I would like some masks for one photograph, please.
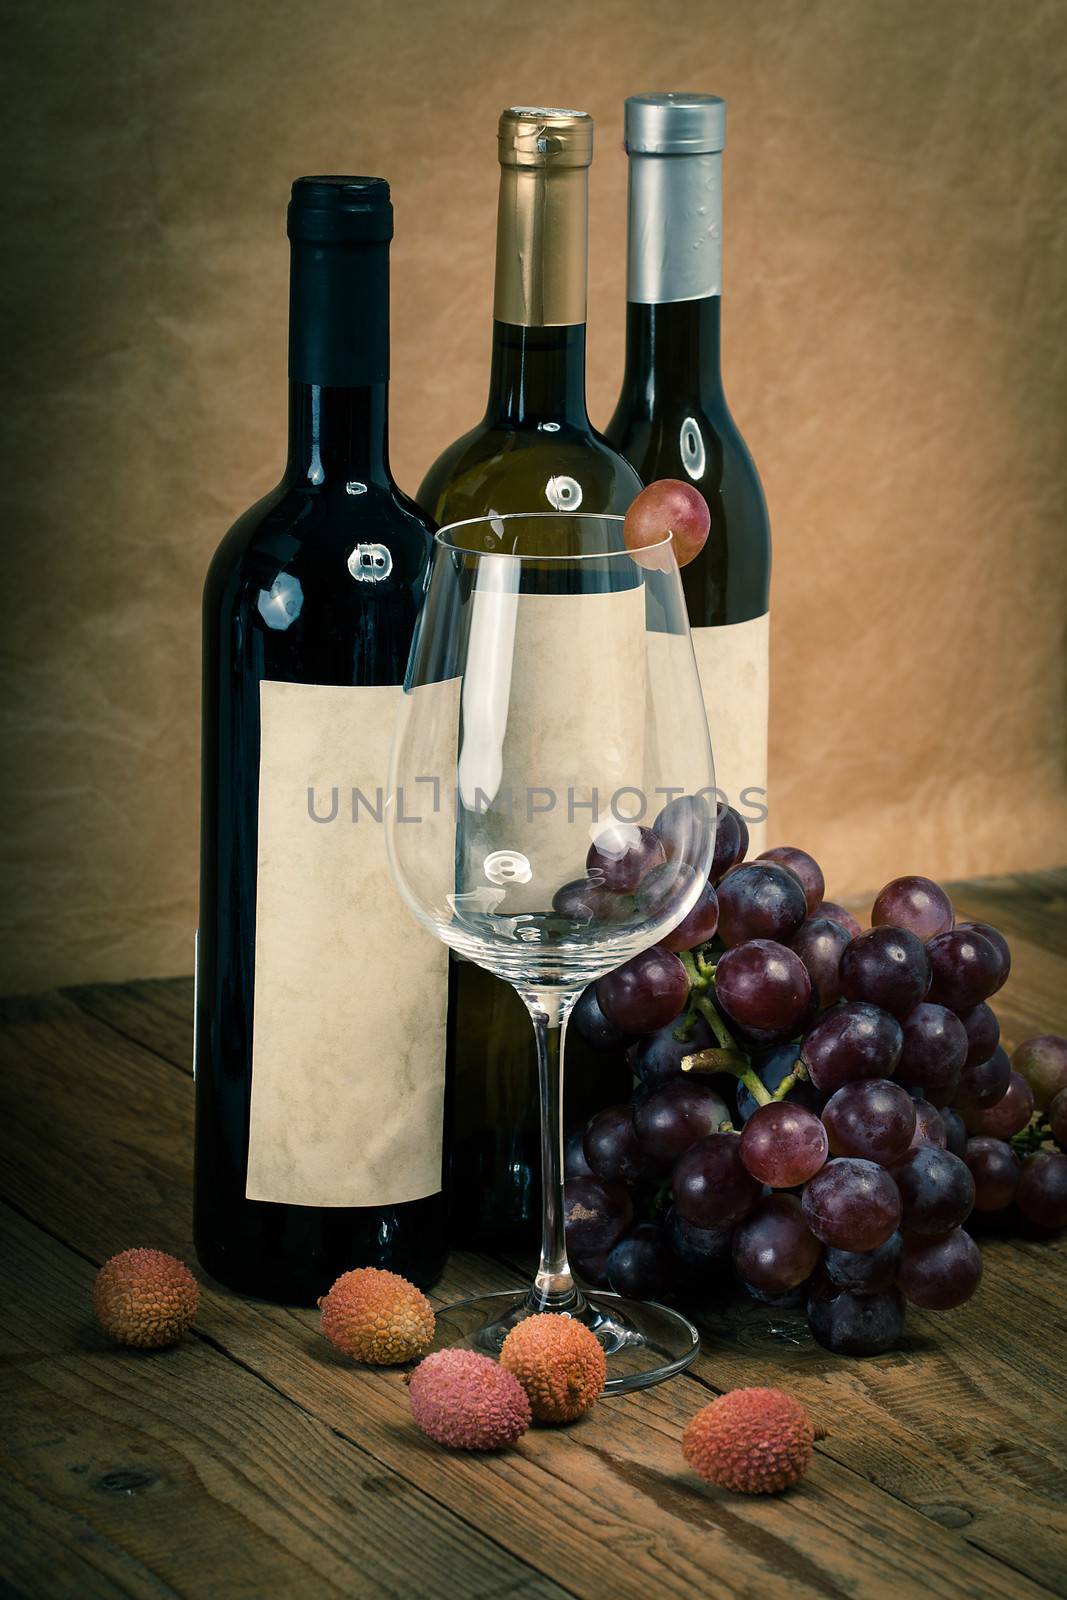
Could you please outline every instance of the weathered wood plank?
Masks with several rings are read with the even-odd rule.
[[[63,1593],[155,1596],[226,1595],[229,1600],[298,1595],[514,1595],[564,1598],[564,1591],[509,1556],[435,1501],[200,1338],[188,1337],[170,1351],[122,1352],[109,1343],[90,1317],[93,1266],[4,1207],[0,1209],[0,1386],[5,1420],[0,1446],[6,1533],[0,1549],[0,1571],[37,1597]]]
[[[115,1030],[191,1073],[193,1052],[193,979],[184,977],[168,979],[141,980],[120,985],[100,984],[77,987],[64,991],[85,1012],[109,1023]]]
[[[412,1432],[402,1385],[396,1375],[361,1372],[335,1359],[316,1331],[314,1315],[247,1303],[209,1287],[199,1325],[206,1336],[379,1460],[468,1517],[500,1544],[563,1578],[574,1593],[600,1596],[608,1586],[622,1596],[700,1592],[712,1571],[723,1594],[896,1596],[923,1588],[933,1596],[1038,1594],[1041,1590],[973,1549],[961,1534],[919,1514],[823,1453],[802,1489],[781,1502],[747,1502],[708,1492],[684,1471],[677,1448],[681,1428],[705,1396],[690,1378],[642,1395],[604,1403],[575,1430],[533,1432],[517,1452],[485,1462],[444,1455]],[[7,1193],[94,1261],[139,1237],[187,1256],[191,1094],[180,1074],[79,1013],[69,1001],[52,999],[4,1030],[0,1045],[15,1114],[4,1130]],[[442,1289],[451,1296],[486,1284],[461,1257]],[[79,1083],[92,1083],[91,1097],[79,1092]]]

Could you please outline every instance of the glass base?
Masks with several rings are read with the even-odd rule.
[[[607,1292],[583,1293],[566,1312],[592,1329],[605,1351],[609,1370],[604,1393],[617,1394],[652,1386],[688,1368],[701,1348],[697,1329],[681,1314],[659,1303],[632,1300]],[[519,1322],[539,1312],[529,1301],[527,1292],[514,1290],[479,1296],[450,1305],[437,1312],[433,1349],[468,1348],[497,1358],[507,1334]]]

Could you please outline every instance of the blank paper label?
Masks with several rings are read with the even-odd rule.
[[[712,745],[716,786],[747,821],[750,837],[749,859],[766,847],[767,759],[769,667],[769,614],[739,624],[693,628],[692,639],[703,692]]]
[[[416,923],[393,885],[387,862],[384,822],[372,815],[379,797],[386,795],[391,736],[402,689],[398,686],[354,687],[261,683],[261,743],[252,1090],[246,1196],[251,1199],[321,1207],[398,1205],[441,1190],[447,972],[446,947]],[[416,692],[442,695],[442,739],[456,729],[455,687],[445,684]]]

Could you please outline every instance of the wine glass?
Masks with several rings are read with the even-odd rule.
[[[446,1308],[438,1317],[437,1345],[463,1344],[495,1355],[515,1322],[544,1310],[569,1314],[592,1328],[608,1354],[609,1392],[651,1385],[690,1364],[700,1340],[689,1320],[665,1306],[578,1288],[567,1261],[562,1164],[562,1054],[567,1017],[584,986],[656,944],[693,909],[711,866],[715,810],[710,742],[672,537],[634,552],[626,547],[622,518],[565,512],[480,517],[437,532],[393,742],[386,819],[388,858],[400,892],[419,921],[456,952],[513,984],[529,1010],[536,1036],[540,1095],[543,1222],[540,1265],[529,1291],[483,1295]]]

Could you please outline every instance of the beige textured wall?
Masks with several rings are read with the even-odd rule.
[[[9,0],[4,92],[4,633],[1,989],[190,970],[195,919],[199,588],[210,553],[230,520],[278,476],[285,424],[286,194],[292,176],[317,170],[381,172],[395,185],[394,462],[406,486],[483,401],[488,350],[497,110],[512,101],[583,105],[598,119],[599,154],[593,169],[590,402],[595,419],[606,419],[620,374],[624,285],[625,162],[620,150],[623,95],[642,89],[713,89],[731,103],[726,196],[726,365],[730,398],[763,472],[774,524],[772,783],[775,837],[814,849],[839,895],[909,869],[958,876],[1049,864],[1064,859],[1065,412],[1067,408],[1067,8],[1057,0],[606,0],[535,9],[501,0],[148,0]]]

